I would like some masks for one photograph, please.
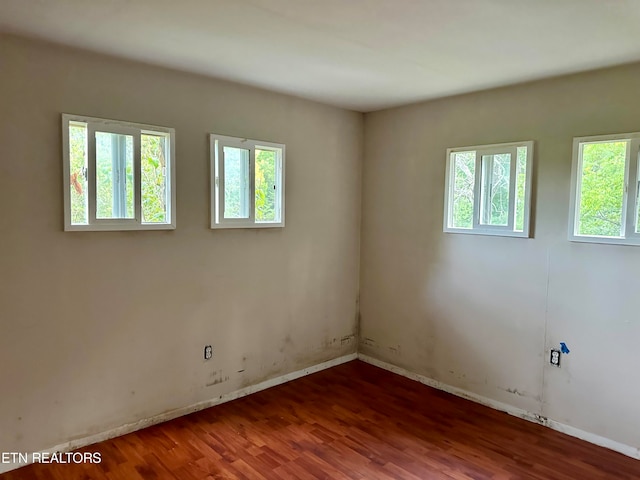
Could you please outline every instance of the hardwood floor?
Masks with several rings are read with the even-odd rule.
[[[101,452],[101,464],[34,464],[0,476],[1,480],[121,480],[160,479],[198,480],[211,479],[408,479],[581,479],[640,479],[640,462],[548,429],[433,389],[358,361],[354,361],[247,397],[79,450],[83,452]]]

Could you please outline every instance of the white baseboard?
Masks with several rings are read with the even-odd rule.
[[[104,432],[63,443],[44,450],[40,453],[68,452],[86,446],[120,436],[160,423],[164,422],[220,404],[227,402],[315,373],[356,359],[358,354],[353,353],[277,377],[210,399],[188,406],[169,411],[155,416],[114,428]],[[13,470],[32,463],[32,456],[28,455],[28,462],[6,463],[0,463],[0,474]]]
[[[529,421],[540,424],[552,429],[623,454],[636,459],[640,459],[640,449],[629,445],[624,444],[602,436],[573,427],[511,405],[500,402],[435,380],[363,354],[358,354],[358,359],[362,361],[442,391],[452,394]]]

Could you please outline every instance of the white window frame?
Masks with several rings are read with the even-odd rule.
[[[171,230],[176,228],[176,179],[175,156],[175,129],[166,127],[84,116],[69,114],[62,114],[63,158],[64,214],[64,231],[110,231],[133,230]],[[96,178],[95,159],[96,155],[95,136],[95,131],[124,134],[133,136],[134,142],[133,150],[134,156],[134,218],[124,218],[96,219]],[[143,223],[141,211],[141,134],[165,134],[168,140],[166,173],[169,177],[167,183],[167,223]],[[69,125],[73,123],[81,123],[86,124],[87,132],[87,152],[88,224],[71,224]]]
[[[480,235],[518,237],[528,238],[530,234],[530,221],[534,140],[517,142],[449,148],[446,153],[446,173],[444,207],[443,229],[444,233],[458,233]],[[497,225],[485,225],[480,222],[482,190],[481,181],[482,175],[482,155],[493,155],[509,153],[512,159],[511,166],[509,190],[509,209],[508,222],[507,226]],[[454,188],[455,172],[453,158],[456,153],[474,151],[476,156],[475,163],[473,220],[472,228],[461,228],[453,226],[453,201],[452,196]],[[523,229],[522,231],[515,231],[515,219],[517,152],[517,147],[527,147]]]
[[[578,137],[573,138],[572,161],[572,169],[570,207],[568,237],[570,241],[577,242],[628,245],[640,245],[640,233],[636,233],[636,210],[639,199],[638,179],[640,181],[638,166],[640,159],[640,132]],[[625,170],[622,211],[622,235],[613,237],[584,235],[577,234],[578,230],[581,187],[582,157],[583,145],[589,143],[607,143],[616,141],[626,141],[628,145],[625,161]]]
[[[211,133],[210,138],[210,186],[211,190],[210,209],[210,225],[212,229],[247,228],[281,228],[285,226],[285,145],[283,144],[222,135]],[[249,218],[224,218],[224,169],[223,152],[224,146],[249,150]],[[279,221],[273,222],[256,222],[255,217],[255,150],[260,148],[268,150],[280,150],[280,159],[276,176],[276,189],[279,193],[276,197],[276,208],[279,212]]]

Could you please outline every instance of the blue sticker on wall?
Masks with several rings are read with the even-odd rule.
[[[564,354],[569,354],[570,352],[570,351],[564,342],[560,342],[560,344],[561,352]]]

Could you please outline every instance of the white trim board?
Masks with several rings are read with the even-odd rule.
[[[188,406],[180,408],[108,430],[100,433],[66,442],[41,451],[41,453],[67,452],[96,443],[137,431],[156,424],[164,422],[220,404],[224,403],[309,375],[356,359],[358,354],[352,353],[312,366],[276,377],[229,393]],[[0,464],[0,474],[13,470],[32,463],[30,455],[28,463]]]
[[[562,433],[623,454],[630,457],[640,460],[640,448],[633,447],[596,434],[579,429],[508,404],[503,403],[435,380],[363,354],[357,354],[359,360],[434,388],[483,405],[532,422],[537,423]]]

